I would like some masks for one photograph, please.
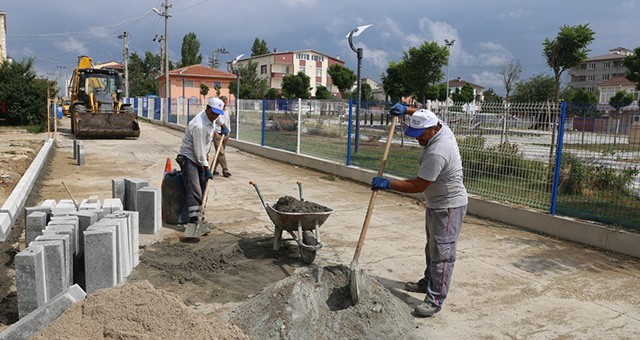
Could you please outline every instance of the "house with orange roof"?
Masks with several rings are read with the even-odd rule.
[[[229,91],[230,82],[236,79],[237,75],[207,66],[198,64],[199,65],[192,65],[172,70],[169,73],[170,98],[185,98],[190,102],[200,102],[212,97],[227,96],[230,101],[235,101],[235,95]],[[165,74],[156,77],[159,83],[160,97],[166,98]],[[210,89],[204,99],[201,93],[201,85],[205,85]]]

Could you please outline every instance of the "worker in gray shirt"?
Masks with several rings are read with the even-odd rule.
[[[456,244],[466,211],[468,202],[467,192],[463,182],[463,167],[456,139],[452,131],[430,110],[409,108],[399,103],[391,107],[390,114],[401,116],[407,113],[411,115],[410,125],[404,131],[405,135],[415,138],[423,148],[417,178],[402,180],[393,180],[383,177],[374,177],[372,181],[372,189],[394,190],[406,193],[424,193],[426,209],[426,232],[427,242],[425,247],[426,265],[423,278],[415,282],[409,282],[404,286],[408,291],[426,293],[425,301],[415,307],[414,313],[418,316],[428,317],[440,311],[447,296],[456,257]]]
[[[181,168],[185,184],[187,209],[189,218],[189,223],[197,223],[200,213],[200,209],[204,198],[203,194],[206,188],[207,180],[214,179],[209,167],[208,155],[210,151],[214,132],[214,122],[218,116],[224,114],[223,109],[224,105],[223,101],[217,98],[210,98],[205,109],[197,114],[189,123],[185,131],[179,153],[176,159]]]

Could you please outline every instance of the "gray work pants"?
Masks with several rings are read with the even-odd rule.
[[[200,214],[200,210],[203,200],[203,196],[206,186],[207,181],[204,175],[204,167],[197,164],[187,158],[178,156],[177,160],[182,172],[185,186],[186,202],[189,219],[192,223],[196,222]]]
[[[440,306],[443,304],[447,296],[456,259],[456,251],[457,241],[466,211],[467,205],[461,207],[445,209],[426,209],[426,227],[427,243],[425,247],[426,263],[426,267],[423,280],[427,283],[427,292],[425,300]]]

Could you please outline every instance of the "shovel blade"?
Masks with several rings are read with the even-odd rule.
[[[357,263],[353,262],[350,267],[349,277],[350,291],[352,305],[354,306],[358,303],[359,299],[361,282],[361,274],[357,267]]]

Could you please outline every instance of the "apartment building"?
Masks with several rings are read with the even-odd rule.
[[[0,63],[7,59],[7,53],[6,36],[7,32],[6,13],[2,11],[0,11]]]
[[[569,86],[575,88],[581,88],[593,93],[600,98],[602,104],[605,96],[600,95],[599,85],[603,83],[618,77],[624,78],[627,70],[622,63],[623,59],[627,56],[633,54],[633,51],[622,47],[618,47],[611,50],[606,54],[588,58],[585,62],[578,66],[572,68],[569,73],[570,77]]]
[[[310,78],[311,96],[315,96],[317,86],[321,85],[326,87],[334,96],[339,96],[338,88],[332,84],[331,79],[327,72],[330,66],[336,64],[344,66],[344,62],[336,57],[332,57],[314,50],[301,50],[297,51],[292,51],[278,52],[241,59],[236,64],[245,67],[250,63],[257,63],[257,73],[260,78],[267,79],[269,87],[277,89],[281,92],[282,86],[282,79],[288,75],[295,75],[299,72],[304,72]]]
[[[484,91],[484,87],[469,82],[464,80],[460,77],[449,81],[448,86],[450,94],[450,98],[456,91],[461,91],[463,87],[468,83],[473,89],[474,100],[480,102],[484,101],[484,97],[483,93]]]

